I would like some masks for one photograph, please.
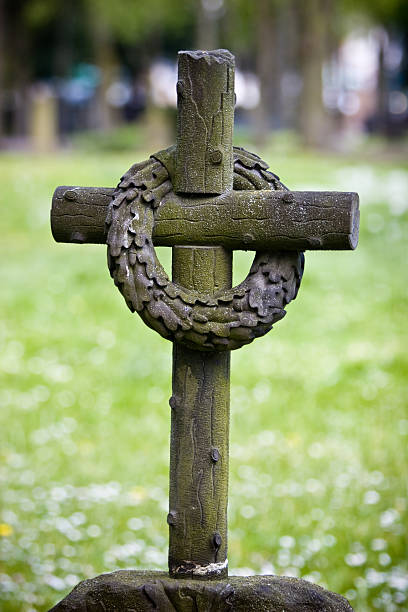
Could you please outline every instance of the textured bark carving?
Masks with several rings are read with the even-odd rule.
[[[188,290],[170,281],[155,253],[152,239],[155,217],[154,212],[165,195],[173,189],[169,173],[164,164],[153,158],[147,161],[132,166],[122,179],[116,191],[107,217],[108,231],[108,263],[111,274],[131,310],[138,312],[146,324],[166,338],[197,350],[234,350],[267,333],[286,313],[284,307],[297,295],[303,271],[303,254],[296,252],[257,252],[247,278],[239,285],[229,290],[219,291],[213,295],[205,295],[193,290]],[[267,165],[256,156],[239,149],[234,149],[234,188],[273,189],[285,189],[275,175],[266,171]]]
[[[170,474],[169,509],[169,569],[172,576],[206,577],[227,575],[227,521],[229,434],[229,399],[230,351],[201,352],[173,344],[173,367],[171,409]],[[214,291],[216,287],[231,288],[232,274],[231,253],[220,247],[173,247],[173,279],[188,288],[199,287],[203,290]]]
[[[176,195],[172,192],[166,195],[157,213],[153,237],[155,245],[172,246],[176,244],[184,245],[221,245],[228,249],[300,251],[306,250],[353,249],[357,246],[359,214],[357,194],[342,192],[327,192],[275,191],[262,189],[250,192],[242,191],[232,191],[221,196],[210,198],[199,197],[187,198]]]
[[[178,81],[177,85],[178,103],[176,168],[174,191],[182,193],[221,194],[231,189],[233,172],[232,139],[234,116],[234,56],[227,50],[215,51],[181,51],[178,55]]]
[[[114,188],[99,188],[72,186],[58,186],[53,195],[50,219],[53,238],[58,242],[106,244],[106,227],[105,223],[107,214],[114,192]]]
[[[227,550],[228,451],[229,431],[230,351],[192,351],[178,342],[173,342],[172,408],[170,454],[169,527],[169,548],[168,563],[170,575],[174,577],[220,578],[228,575]],[[232,134],[234,106],[234,57],[227,51],[209,52],[185,52],[179,54],[179,83],[183,84],[182,93],[178,92],[179,104],[175,173],[169,175],[175,188],[190,194],[186,201],[194,200],[190,193],[203,194],[233,192],[233,157]],[[173,247],[172,278],[174,283],[187,289],[210,295],[230,289],[232,284],[232,254],[222,246],[214,247],[211,242],[204,246],[177,246]],[[168,168],[173,166],[170,153],[163,153],[157,157]]]
[[[252,191],[250,195],[244,190],[235,190],[220,196],[202,197],[180,196],[170,192],[164,197],[160,206],[156,211],[153,232],[154,246],[199,246],[218,245],[229,249],[294,251],[338,249],[353,249],[357,246],[359,221],[358,196],[351,192],[305,192],[264,189]],[[115,188],[57,187],[54,194],[51,215],[52,230],[55,240],[70,243],[77,242],[106,244],[106,228],[105,221]],[[234,180],[237,185],[244,187],[241,175],[235,173]]]

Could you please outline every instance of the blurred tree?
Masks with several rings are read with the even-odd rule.
[[[328,47],[328,40],[326,34],[333,20],[333,0],[310,0],[306,3],[294,0],[294,7],[297,18],[299,42],[298,52],[299,56],[299,67],[302,80],[302,88],[299,103],[299,129],[304,143],[308,146],[319,146],[324,144],[327,138],[327,115],[323,105],[322,94],[322,75],[323,63],[327,57]]]
[[[330,37],[328,33],[332,30],[334,7],[334,0],[310,0],[303,2],[296,0],[260,0],[254,5],[242,0],[230,0],[229,6],[233,7],[234,21],[240,25],[234,29],[236,46],[238,37],[251,49],[255,59],[253,66],[259,78],[261,95],[256,114],[256,133],[259,140],[264,140],[271,127],[282,125],[285,119],[295,123],[306,145],[322,145],[327,137],[328,118],[322,102],[322,67],[328,53]],[[296,73],[300,76],[302,87],[295,117],[284,108],[282,86],[285,75],[292,79]]]
[[[359,14],[369,20],[373,25],[381,26],[382,30],[377,32],[378,52],[377,102],[375,122],[376,130],[387,135],[390,130],[389,95],[389,81],[386,63],[386,52],[390,37],[397,36],[401,40],[405,53],[405,66],[408,71],[408,0],[343,0],[343,9],[350,14]],[[405,78],[407,83],[408,74]]]
[[[260,84],[260,100],[257,108],[256,135],[258,143],[262,144],[271,127],[271,119],[280,116],[280,110],[281,74],[279,25],[281,12],[283,5],[282,0],[258,0],[255,16],[255,42],[256,56],[255,65]]]
[[[118,122],[118,116],[117,109],[112,106],[109,102],[109,90],[120,73],[120,65],[115,44],[114,34],[106,17],[101,11],[94,11],[94,1],[86,2],[87,17],[89,25],[88,30],[92,43],[93,61],[99,69],[100,77],[99,87],[97,89],[95,123],[95,127],[101,130],[108,130],[113,128]]]
[[[152,0],[148,2],[136,2],[132,0],[115,0],[115,2],[108,2],[104,0],[83,0],[89,7],[91,15],[97,15],[108,24],[115,39],[124,45],[138,49],[139,54],[138,69],[142,66],[146,58],[154,58],[169,50],[167,46],[171,46],[172,36],[177,42],[182,34],[183,39],[191,40],[192,36],[189,32],[194,31],[196,0]]]
[[[219,47],[220,32],[220,19],[225,11],[224,0],[196,0],[196,30],[195,45],[196,49],[211,50]]]
[[[6,132],[19,136],[23,135],[26,127],[28,91],[32,73],[32,38],[30,29],[24,14],[26,4],[25,0],[3,0],[2,15],[2,32],[4,49],[2,77],[3,83],[3,99],[5,103],[5,109],[3,109],[3,121],[5,116]],[[10,112],[13,107],[15,112]]]
[[[165,0],[152,0],[148,3],[131,0],[117,0],[113,3],[102,0],[82,0],[85,5],[94,45],[94,61],[101,70],[102,80],[98,98],[98,106],[101,120],[99,125],[103,129],[109,129],[115,122],[115,113],[107,101],[107,92],[115,76],[117,77],[119,64],[118,51],[120,46],[121,54],[133,73],[139,73],[145,81],[145,88],[148,92],[147,73],[153,60],[165,53],[168,42],[172,40],[172,32],[177,39],[177,35],[184,34],[188,27],[191,31],[194,21],[194,0],[174,0],[170,3]],[[156,122],[160,120],[150,107],[148,96],[146,116]]]
[[[82,0],[72,0],[69,2],[55,2],[49,7],[50,11],[49,15],[54,22],[55,44],[52,55],[50,70],[55,76],[65,78],[69,76],[75,63],[79,59],[77,55],[78,51],[84,51],[78,43],[84,36],[80,29],[80,25],[83,21]]]
[[[4,134],[4,117],[5,95],[5,11],[4,0],[0,0],[0,143]]]
[[[195,0],[151,0],[147,3],[130,0],[117,0],[113,3],[105,0],[72,0],[68,3],[63,0],[0,0],[0,48],[13,49],[13,53],[1,54],[0,65],[0,85],[14,98],[13,123],[10,129],[14,134],[23,132],[23,121],[28,109],[23,106],[28,98],[25,91],[31,80],[70,76],[77,62],[89,62],[99,67],[102,77],[98,95],[98,108],[95,118],[99,117],[99,126],[105,129],[115,124],[115,111],[106,102],[106,93],[114,78],[118,76],[120,65],[126,64],[134,74],[144,71],[154,58],[169,50],[173,52],[184,45],[183,41],[194,38]],[[4,94],[0,102],[0,121],[5,117]]]
[[[235,53],[239,56],[240,68],[255,71],[259,79],[260,93],[260,100],[254,114],[255,124],[255,135],[258,142],[262,143],[270,132],[271,127],[280,124],[281,108],[281,83],[283,66],[287,55],[286,51],[290,43],[280,30],[285,15],[287,3],[283,0],[258,0],[256,5],[249,3],[245,0],[229,0],[226,6],[227,10],[224,23],[222,42]]]
[[[398,32],[408,49],[408,0],[260,0],[256,3],[240,0],[152,0],[146,2],[131,0],[69,0],[0,0],[0,86],[3,92],[0,101],[0,131],[6,117],[9,130],[15,134],[24,132],[29,83],[35,80],[69,76],[80,61],[98,65],[104,75],[99,92],[100,124],[105,128],[113,124],[116,116],[106,105],[106,92],[120,69],[127,68],[132,75],[146,74],[150,64],[156,57],[174,57],[179,48],[210,48],[225,46],[235,53],[242,68],[256,72],[260,80],[261,100],[256,115],[257,135],[264,136],[269,128],[286,124],[297,124],[305,143],[311,145],[322,144],[327,138],[328,119],[322,101],[322,64],[335,51],[346,28],[355,27],[355,15],[359,13],[390,32]],[[378,95],[378,117],[388,114],[388,87],[384,63],[384,48],[380,45],[379,57],[380,71]],[[283,88],[284,83],[296,84],[296,80],[303,83],[294,117],[296,92],[291,91],[291,104]],[[12,101],[13,113],[8,112]]]

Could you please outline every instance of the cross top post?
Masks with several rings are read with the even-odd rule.
[[[173,343],[173,363],[171,409],[169,524],[169,571],[171,577],[209,579],[226,577],[227,573],[227,520],[230,353],[269,331],[285,314],[285,305],[297,296],[303,272],[303,250],[354,249],[357,244],[359,223],[358,194],[345,192],[290,192],[259,156],[232,145],[234,106],[234,56],[227,50],[211,51],[183,51],[179,53],[177,136],[177,145],[154,154],[147,161],[134,165],[122,178],[117,188],[57,187],[53,197],[51,222],[54,238],[59,242],[107,243],[110,272],[130,309],[139,313],[146,324]],[[238,286],[232,288],[232,253],[234,249],[256,250],[256,254],[247,278]],[[155,253],[154,245],[172,246],[172,281],[168,278]]]

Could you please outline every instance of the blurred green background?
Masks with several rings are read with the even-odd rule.
[[[297,300],[288,307],[288,315],[269,335],[232,355],[231,452],[229,557],[231,573],[266,572],[305,577],[346,595],[358,610],[407,610],[407,460],[408,416],[406,407],[407,349],[406,249],[408,164],[330,157],[281,146],[261,151],[272,167],[293,188],[346,188],[359,191],[362,199],[362,228],[359,248],[354,252],[307,252],[305,277]],[[0,167],[2,221],[0,297],[1,433],[1,610],[46,610],[81,579],[122,567],[166,568],[168,471],[171,346],[127,310],[108,273],[104,246],[55,244],[51,237],[48,218],[51,194],[56,184],[114,185],[123,170],[149,153],[143,151],[127,154],[35,156],[2,155]],[[235,281],[242,280],[248,268],[249,254],[235,255]],[[168,250],[162,249],[159,257],[168,264]]]
[[[407,143],[407,12],[405,2],[310,0],[306,16],[303,1],[262,0],[255,4],[231,0],[139,3],[77,0],[73,3],[5,0],[0,5],[0,148],[1,263],[0,278],[0,610],[7,612],[45,611],[85,578],[124,567],[166,569],[167,557],[168,464],[170,415],[171,346],[128,311],[108,274],[104,246],[54,244],[50,231],[49,212],[53,190],[58,184],[114,186],[126,168],[174,140],[175,109],[170,95],[178,48],[226,46],[237,55],[242,91],[234,143],[259,153],[290,188],[358,191],[361,199],[361,238],[356,252],[306,252],[306,271],[297,300],[288,307],[288,315],[271,333],[232,355],[229,561],[231,574],[272,573],[302,577],[345,595],[359,612],[408,610],[407,488],[408,484],[407,313],[408,150]],[[243,279],[250,264],[251,254],[234,254],[234,283]],[[170,250],[162,248],[159,256],[169,270]],[[153,84],[165,79],[166,91],[156,92]],[[359,67],[351,69],[353,55]]]

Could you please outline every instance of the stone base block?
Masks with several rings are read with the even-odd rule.
[[[65,599],[52,608],[51,612],[146,612],[150,611],[175,612],[354,612],[346,599],[309,582],[293,578],[272,576],[229,577],[225,579],[208,581],[170,578],[167,573],[147,571],[121,570],[81,582],[73,590]]]

